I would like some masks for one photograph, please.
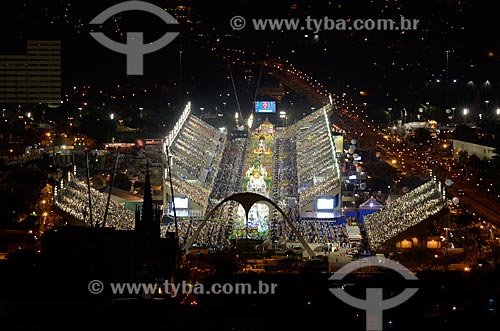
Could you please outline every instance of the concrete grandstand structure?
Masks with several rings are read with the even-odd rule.
[[[441,217],[445,217],[449,211],[440,185],[433,178],[400,197],[392,201],[381,210],[365,216],[363,220],[363,224],[368,242],[372,250],[379,251],[395,248],[396,246],[401,247],[398,243],[406,239],[413,243],[409,248],[414,247],[427,248],[427,230],[433,221],[439,221]]]
[[[295,137],[297,148],[297,175],[299,191],[299,195],[298,199],[300,216],[303,218],[310,218],[314,219],[323,218],[335,219],[341,217],[341,196],[339,163],[336,157],[336,148],[331,132],[331,127],[328,119],[333,109],[333,105],[328,104],[300,121],[290,128]]]
[[[169,163],[165,170],[164,177],[164,213],[172,215],[175,209],[177,216],[202,217],[207,209],[211,192],[216,178],[226,139],[226,133],[213,127],[192,114],[191,113],[191,104],[188,103],[178,122],[164,140],[163,150]]]
[[[160,232],[164,238],[170,232],[177,232],[182,247],[219,247],[231,245],[239,239],[261,240],[266,246],[296,244],[304,246],[309,255],[317,254],[313,247],[320,247],[318,253],[342,249],[353,253],[365,238],[373,250],[377,251],[407,239],[411,240],[413,246],[424,247],[426,238],[426,229],[433,220],[447,210],[440,184],[432,179],[380,209],[374,210],[360,219],[366,237],[361,238],[356,230],[358,219],[352,228],[346,225],[347,214],[343,216],[338,154],[332,134],[332,125],[329,120],[335,107],[331,102],[291,125],[278,130],[267,119],[253,128],[251,123],[248,127],[248,135],[230,137],[225,130],[218,129],[192,114],[189,102],[172,131],[163,139],[150,139],[145,144],[145,160],[152,174],[160,173],[160,180],[151,181],[153,197],[163,193],[164,220]],[[88,188],[84,182],[69,178],[59,185],[55,194],[57,207],[77,219],[87,223]],[[105,224],[123,230],[134,228],[134,208],[127,209],[125,199],[112,199],[110,207],[109,222]],[[97,219],[103,218],[99,215],[106,209],[104,194],[93,189],[91,193]],[[255,201],[240,201],[235,198],[258,196]]]
[[[188,203],[183,203],[181,208],[175,204],[180,241],[189,246],[223,245],[234,239],[260,239],[270,242],[305,242],[309,245],[316,243],[336,243],[338,247],[344,242],[343,238],[347,233],[341,221],[341,193],[339,163],[336,156],[336,150],[329,120],[334,106],[327,104],[294,124],[277,131],[267,119],[254,128],[248,127],[248,137],[229,137],[226,142],[226,135],[189,113],[189,105],[174,129],[165,139],[165,153],[169,153],[174,195],[174,200],[187,199]],[[251,206],[242,208],[242,204],[230,198],[247,192],[257,194],[276,205],[254,201]],[[163,211],[173,217],[168,173],[166,171],[165,180],[167,199],[164,205],[170,207]],[[163,234],[174,231],[174,225],[172,221],[161,230]],[[204,140],[205,144],[196,146],[193,141]],[[211,133],[200,137],[200,131]],[[299,229],[294,232],[290,222]],[[213,153],[206,158],[207,151]],[[195,130],[190,126],[200,126]]]
[[[276,201],[291,208],[296,207],[301,217],[315,219],[320,218],[333,219],[341,217],[341,193],[339,175],[339,164],[337,160],[328,117],[332,114],[333,105],[328,104],[278,133],[272,136],[266,136],[266,154],[273,155],[273,164],[265,164],[264,175],[272,180],[272,191],[270,197]],[[202,217],[208,212],[209,204],[215,205],[229,194],[216,197],[210,202],[218,171],[232,166],[221,161],[226,144],[226,133],[215,128],[190,113],[189,103],[172,132],[164,140],[164,151],[169,153],[174,200],[180,204],[175,206],[177,216]],[[245,178],[254,167],[253,154],[257,155],[258,147],[244,142],[245,149],[254,148],[255,154],[250,149],[241,156],[248,161],[241,176]],[[285,151],[279,147],[293,140],[293,144],[287,151],[287,158],[291,157],[296,167],[295,171],[287,165],[280,164],[275,156]],[[165,174],[165,213],[173,214],[172,198],[167,168]],[[228,194],[240,193],[251,190],[246,183]],[[257,137],[253,143],[255,145],[258,140],[264,141],[264,136],[256,129],[253,135]],[[284,185],[294,188],[285,193],[279,187]],[[245,141],[251,138],[236,138]],[[187,204],[179,199],[188,199]],[[267,120],[264,126],[271,124]],[[282,174],[290,172],[286,177]],[[259,154],[259,168],[261,159]],[[262,160],[267,160],[263,155]]]

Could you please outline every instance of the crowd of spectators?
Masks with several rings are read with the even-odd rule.
[[[93,224],[90,224],[90,210],[88,207],[88,186],[82,181],[70,175],[70,180],[64,180],[60,183],[54,202],[55,206],[79,220],[85,222],[87,226],[93,226],[96,222],[103,224],[107,201],[107,195],[98,191],[91,187],[92,214]],[[119,230],[130,230],[134,229],[135,220],[135,216],[134,212],[128,209],[122,204],[110,200],[106,223],[106,227],[113,227]]]
[[[296,145],[294,138],[284,137],[282,138],[278,137],[275,141],[275,150],[273,154],[273,162],[275,171],[273,173],[272,197],[276,201],[286,198],[298,198],[298,192],[297,168]]]
[[[236,212],[238,207],[237,203],[230,201],[222,206],[218,213],[211,219],[207,221],[207,223],[201,230],[192,245],[193,247],[204,248],[221,248],[219,247],[230,245],[229,239],[232,235],[234,222],[233,221],[236,216]],[[184,245],[195,232],[202,223],[202,219],[192,218],[182,218],[177,221],[177,223],[180,245],[182,248]],[[175,232],[175,223],[173,222],[161,226],[161,236],[164,237],[167,232]]]
[[[330,130],[325,114],[330,114],[332,106],[319,109],[289,127],[277,137],[278,146],[276,160],[278,177],[275,179],[288,181],[291,176],[293,179],[286,188],[280,190],[280,185],[276,185],[273,191],[278,198],[282,192],[290,194],[290,190],[297,192],[299,206],[303,207],[312,202],[317,198],[332,191],[340,185],[340,175],[337,170],[336,158],[333,154]],[[281,178],[281,170],[285,168],[284,178]],[[282,151],[286,157],[281,155]]]
[[[234,138],[226,143],[226,146],[222,156],[219,169],[210,197],[210,209],[214,207],[225,198],[234,194],[242,191],[242,183],[246,154],[249,142],[248,138]]]
[[[305,220],[299,219],[294,221],[294,225],[306,242],[311,243],[315,243],[332,244],[341,247],[345,247],[349,244],[346,225],[344,222],[340,224],[335,222],[318,220]],[[270,228],[270,237],[273,242],[283,244],[287,242],[298,242],[298,238],[289,225],[285,222],[283,218],[278,216],[272,220]]]
[[[369,243],[372,249],[376,249],[390,239],[398,235],[441,211],[447,205],[435,181],[430,180],[391,202],[378,212],[364,216],[363,223],[364,229]]]
[[[309,187],[315,185],[317,181],[321,181],[321,179],[331,177],[338,176],[335,171],[335,159],[332,154],[331,146],[329,140],[328,128],[324,120],[313,123],[308,129],[299,132],[296,137],[297,155],[297,174],[300,187]]]
[[[179,133],[169,149],[172,156],[172,182],[174,191],[190,199],[199,205],[204,213],[209,203],[209,198],[213,188],[218,172],[226,142],[226,134],[191,114],[187,119]]]
[[[202,248],[217,248],[223,246],[230,245],[230,238],[234,238],[234,220],[238,206],[236,202],[227,202],[223,207],[217,216],[207,221],[207,224],[203,227],[192,246]],[[297,230],[307,243],[316,243],[329,244],[334,247],[347,248],[350,244],[347,231],[346,224],[329,221],[313,220],[304,220],[298,219],[293,222]],[[282,216],[275,211],[269,225],[269,233],[268,240],[275,245],[282,245],[288,243],[298,243],[299,239],[288,224],[287,225]],[[202,219],[188,218],[183,218],[178,220],[178,228],[181,248],[184,245],[202,223]],[[175,232],[175,224],[172,222],[162,226],[161,232],[163,237],[168,232]]]

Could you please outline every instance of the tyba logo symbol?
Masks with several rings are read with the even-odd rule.
[[[144,43],[144,36],[143,32],[127,32],[127,41],[125,44],[117,42],[109,38],[103,32],[90,32],[91,36],[104,46],[114,51],[127,55],[127,75],[143,75],[143,58],[144,54],[152,53],[164,47],[174,40],[179,33],[177,32],[166,32],[162,37],[151,43]],[[103,11],[92,20],[89,24],[102,24],[111,17],[116,14],[132,10],[148,12],[160,17],[166,24],[178,24],[175,18],[161,8],[149,3],[141,1],[127,1],[115,5]]]
[[[340,288],[330,288],[329,290],[338,298],[344,302],[352,306],[366,311],[366,330],[383,330],[383,323],[382,314],[383,310],[390,309],[403,303],[413,296],[418,290],[418,288],[407,288],[396,296],[389,299],[383,300],[383,293],[382,288],[366,288],[366,301],[352,296]],[[358,269],[369,267],[381,267],[393,270],[397,272],[407,280],[418,280],[418,278],[414,275],[405,267],[389,259],[373,256],[371,257],[363,258],[350,263],[342,267],[328,279],[331,280],[340,281],[348,274]]]

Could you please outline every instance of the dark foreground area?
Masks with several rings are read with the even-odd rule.
[[[250,283],[254,285],[259,282],[276,283],[276,293],[269,295],[199,295],[181,303],[177,300],[161,297],[150,299],[115,297],[106,294],[98,295],[84,294],[87,284],[74,284],[50,291],[44,284],[27,285],[16,295],[13,287],[8,288],[2,283],[2,297],[0,301],[0,316],[3,330],[132,330],[297,330],[332,329],[365,330],[365,311],[347,305],[330,293],[329,288],[341,286],[351,295],[364,299],[366,287],[383,287],[384,299],[395,296],[407,287],[419,287],[418,292],[406,302],[383,313],[384,330],[483,330],[497,328],[499,321],[497,307],[500,291],[498,272],[485,273],[441,272],[427,272],[418,274],[419,281],[405,281],[390,273],[351,275],[340,283],[330,282],[328,273],[276,274],[243,275],[212,279],[211,282],[228,283]]]

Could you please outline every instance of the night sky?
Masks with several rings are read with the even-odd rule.
[[[473,81],[490,81],[493,87],[499,84],[500,41],[497,37],[500,26],[491,4],[469,0],[457,1],[425,0],[373,1],[249,1],[149,1],[166,9],[173,15],[177,5],[186,5],[190,7],[189,23],[183,22],[179,25],[180,36],[160,51],[145,56],[144,77],[126,77],[125,72],[125,55],[118,54],[101,46],[87,33],[92,30],[88,22],[103,10],[120,1],[101,1],[95,4],[84,1],[10,1],[0,14],[2,41],[1,54],[23,53],[26,39],[48,38],[61,39],[63,43],[63,89],[70,89],[73,85],[90,84],[101,87],[120,83],[157,82],[161,84],[174,84],[179,78],[179,50],[183,49],[182,70],[185,89],[202,93],[204,86],[221,85],[221,89],[232,88],[224,78],[227,74],[225,64],[218,60],[209,49],[215,46],[253,51],[262,58],[266,54],[287,59],[337,92],[350,91],[354,88],[367,91],[370,102],[381,104],[391,103],[394,99],[417,98],[425,94],[424,88],[437,80],[444,81],[446,64],[446,50],[450,50],[449,63],[449,81],[456,80],[458,85]],[[258,32],[249,28],[233,32],[228,23],[233,15],[241,15],[249,20],[253,18],[321,17],[340,18],[396,18],[402,16],[419,19],[419,29],[403,33],[392,31],[357,31],[349,33],[337,31],[321,31],[318,36],[300,31],[282,32],[274,31]],[[167,27],[160,19],[147,13],[129,12],[110,18],[101,29],[112,39],[123,42],[126,31],[144,31],[146,40],[151,41],[162,35]]]

